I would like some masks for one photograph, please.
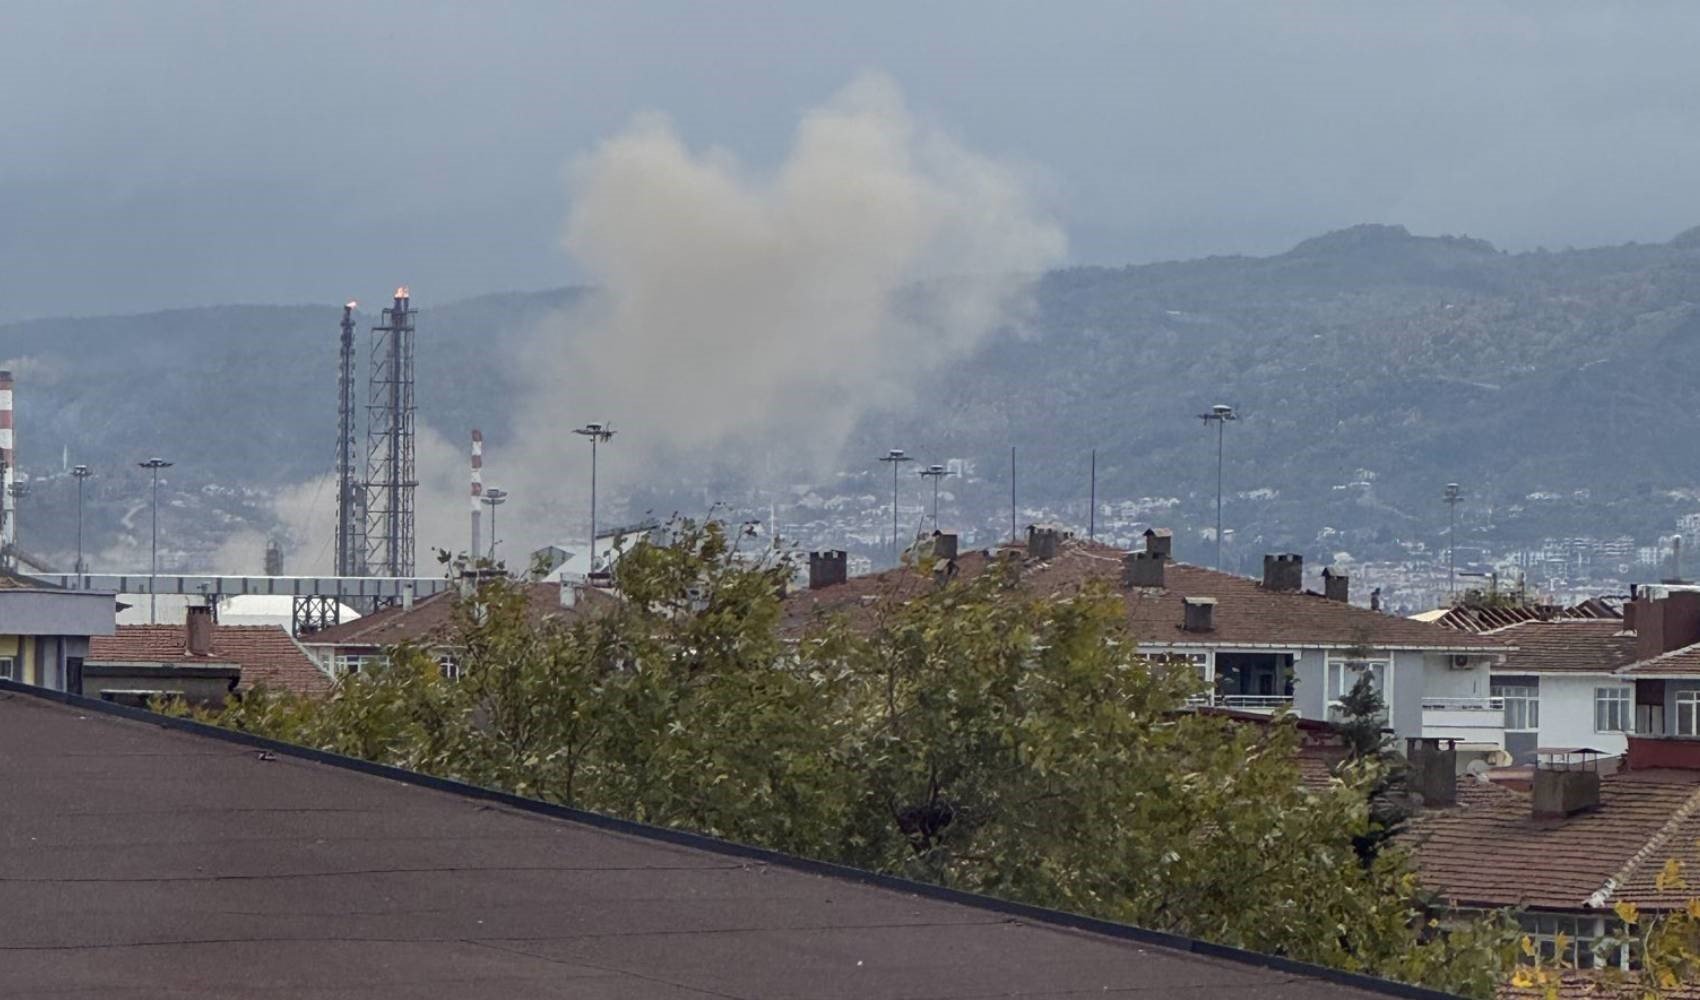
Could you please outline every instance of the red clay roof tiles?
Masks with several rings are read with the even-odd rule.
[[[241,668],[239,690],[261,686],[303,694],[325,694],[331,689],[331,682],[282,627],[271,625],[238,626],[219,625],[214,628],[211,655],[192,656],[185,646],[185,628],[181,625],[120,625],[113,636],[91,636],[87,663],[158,664],[233,663]]]
[[[1496,673],[1610,673],[1634,661],[1637,638],[1634,633],[1624,631],[1621,619],[1561,619],[1546,621],[1530,621],[1500,628],[1484,634],[1502,639],[1517,648],[1508,652],[1505,661],[1494,668]]]

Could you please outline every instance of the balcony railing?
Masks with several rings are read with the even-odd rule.
[[[1273,695],[1219,695],[1204,692],[1188,699],[1188,704],[1195,707],[1219,707],[1238,711],[1274,713],[1283,710],[1292,710],[1294,702],[1293,696]]]
[[[1504,699],[1500,697],[1424,697],[1422,701],[1422,736],[1456,740],[1464,743],[1485,744],[1504,748]]]

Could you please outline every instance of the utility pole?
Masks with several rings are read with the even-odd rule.
[[[902,464],[914,460],[901,449],[892,449],[884,456],[880,457],[879,461],[891,464],[893,477],[892,498],[892,551],[895,563],[900,554],[898,535],[898,470]]]
[[[1018,541],[1017,526],[1016,479],[1016,449],[1013,444],[1010,449],[1010,486],[1011,508],[1011,545]]]
[[[1089,541],[1095,541],[1096,486],[1096,449],[1092,449],[1090,462],[1089,513],[1089,528],[1088,535]]]
[[[590,440],[592,460],[591,475],[589,562],[589,573],[595,573],[596,522],[597,506],[597,452],[598,444],[610,441],[615,432],[608,423],[588,423],[582,427],[573,432]]]
[[[1226,422],[1239,419],[1232,406],[1225,404],[1215,404],[1210,411],[1199,415],[1207,427],[1213,422],[1218,428],[1218,452],[1216,494],[1215,563],[1213,567],[1219,571],[1222,567],[1222,542],[1223,450],[1224,430]]]
[[[86,566],[84,560],[84,482],[92,473],[86,464],[78,464],[70,471],[77,481],[77,553],[75,571],[80,577],[86,575]],[[79,586],[83,585],[80,579]]]
[[[935,464],[919,471],[919,475],[932,480],[933,495],[932,516],[933,528],[935,532],[939,531],[939,496],[940,480],[952,474],[946,466]]]
[[[139,467],[150,470],[152,478],[152,533],[149,590],[150,602],[150,624],[157,624],[157,578],[158,492],[159,470],[171,467],[174,463],[153,457],[148,460],[138,463]]]
[[[1446,484],[1442,500],[1447,504],[1449,511],[1448,548],[1449,576],[1449,600],[1456,597],[1455,541],[1456,519],[1457,507],[1464,497],[1459,483],[1454,482]]]

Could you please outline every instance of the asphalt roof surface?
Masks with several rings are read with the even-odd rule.
[[[1282,971],[1094,934],[788,867],[596,828],[454,794],[0,690],[0,995],[227,997],[915,998],[1141,996],[1369,997],[1378,993]]]

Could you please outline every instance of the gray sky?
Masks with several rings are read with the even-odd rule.
[[[405,280],[424,304],[487,291],[560,285],[578,278],[560,243],[567,206],[566,165],[645,110],[665,111],[692,146],[723,146],[754,172],[773,165],[787,150],[799,117],[867,69],[889,73],[920,118],[1024,172],[1068,232],[1074,261],[1120,263],[1218,253],[1278,251],[1318,231],[1364,221],[1405,223],[1415,231],[1469,233],[1510,248],[1663,240],[1700,220],[1699,4],[1523,2],[1160,3],[830,2],[312,3],[0,2],[0,276],[0,319],[217,303],[370,300]]]

